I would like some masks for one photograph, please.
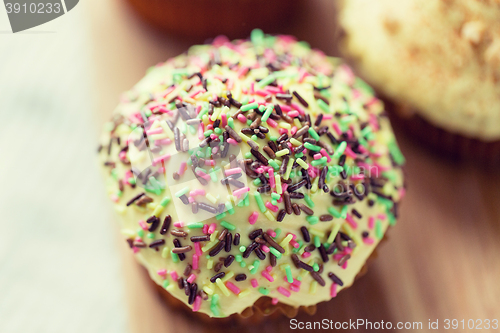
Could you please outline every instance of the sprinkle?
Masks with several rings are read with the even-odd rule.
[[[232,292],[236,295],[240,294],[241,291],[240,290],[237,286],[232,283],[228,281],[227,283],[226,281],[226,287]]]
[[[253,288],[257,288],[258,287],[258,283],[257,279],[253,278],[255,279],[251,279],[251,284]]]
[[[261,275],[269,281],[272,282],[274,281],[274,278],[265,270],[261,272]]]
[[[333,283],[331,286],[330,295],[330,297],[335,298],[337,295],[337,284]]]
[[[220,225],[223,227],[227,229],[231,230],[231,231],[236,229],[236,226],[226,221],[222,221],[221,220]]]
[[[257,191],[253,193],[253,195],[256,201],[261,212],[264,213],[266,212],[266,208],[264,204],[263,200],[260,193]]]
[[[268,289],[264,287],[260,287],[258,290],[260,293],[267,296],[269,294],[269,290]]]
[[[244,112],[254,109],[258,108],[259,106],[259,104],[255,102],[256,103],[252,103],[244,105],[239,109],[243,112]]]
[[[296,162],[304,169],[307,170],[309,167],[309,165],[303,160],[301,158],[297,158]]]
[[[220,278],[217,278],[216,281],[217,286],[219,287],[225,296],[229,296],[230,294],[228,289],[221,280]]]
[[[267,211],[263,214],[269,219],[267,220],[274,221],[275,221],[275,219],[271,212],[269,211]]]

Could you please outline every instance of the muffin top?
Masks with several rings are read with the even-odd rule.
[[[392,99],[409,112],[416,112],[434,125],[455,133],[487,141],[500,140],[500,0],[480,1],[475,0],[435,1],[408,0],[395,2],[389,0],[373,1],[355,0],[339,2],[339,22],[341,30],[341,48],[345,56],[352,60],[360,74],[381,93]]]
[[[271,300],[263,311],[312,305],[331,299],[340,290],[351,285],[389,226],[395,224],[399,203],[404,193],[401,165],[405,161],[399,150],[381,102],[373,96],[372,90],[337,59],[328,57],[289,36],[269,36],[256,29],[249,40],[230,41],[218,36],[211,45],[194,46],[187,52],[149,69],[147,75],[123,96],[102,136],[99,156],[106,176],[108,192],[118,213],[122,232],[138,260],[148,271],[152,279],[191,308],[214,317],[224,317],[250,309],[259,298],[266,296]]]

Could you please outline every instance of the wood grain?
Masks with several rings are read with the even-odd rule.
[[[354,286],[340,293],[336,299],[320,305],[314,317],[302,314],[297,318],[302,321],[327,319],[338,321],[361,318],[372,321],[421,321],[426,332],[428,319],[440,321],[441,329],[445,319],[500,319],[500,172],[442,159],[418,145],[396,128],[396,133],[407,160],[406,170],[408,186],[407,196],[402,205],[401,218],[389,234],[389,241],[381,246],[379,258],[370,265],[367,274],[356,282]],[[103,1],[91,0],[85,5],[92,27],[94,50],[96,87],[99,99],[96,121],[100,124],[107,118],[116,104],[120,93],[129,88],[141,78],[147,67],[184,51],[189,45],[200,41],[190,40],[179,40],[171,36],[162,36],[139,22],[119,0]],[[123,258],[129,304],[131,331],[135,333],[164,332],[212,332],[229,328],[243,332],[272,332],[289,330],[289,321],[285,318],[267,320],[255,325],[240,325],[236,323],[207,325],[165,306],[146,281],[123,242]],[[333,0],[311,0],[298,21],[284,32],[293,34],[334,56]]]

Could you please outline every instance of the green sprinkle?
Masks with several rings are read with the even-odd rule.
[[[171,253],[172,260],[174,263],[178,263],[179,261],[179,259],[178,254],[174,253],[171,250],[170,254]]]
[[[311,161],[311,165],[314,166],[315,166],[327,163],[327,158],[324,156],[319,159]]]
[[[241,261],[240,263],[240,267],[244,268],[245,266],[246,268],[246,262],[245,261]]]
[[[344,219],[346,218],[347,212],[348,210],[348,206],[346,205],[344,206],[343,207],[341,211],[341,218]]]
[[[316,263],[314,263],[313,266],[313,270],[316,272],[320,271],[319,270],[319,265]]]
[[[270,291],[266,288],[264,287],[260,287],[258,290],[261,294],[266,295],[268,295]]]
[[[171,198],[167,196],[163,198],[160,203],[161,206],[165,207],[170,203],[171,199]]]
[[[239,247],[239,251],[243,253],[244,251],[245,253],[246,247],[243,245],[242,245]]]
[[[155,237],[155,234],[151,232],[147,234],[147,238],[152,239],[156,238]]]
[[[246,152],[248,153],[245,153],[245,158],[249,159],[250,157],[251,159],[252,155],[250,152]]]
[[[134,177],[130,177],[128,180],[128,181],[131,185],[135,185],[136,183],[135,178]]]
[[[317,102],[318,106],[326,113],[331,113],[330,109],[327,103],[325,103],[322,99],[318,99]]]
[[[405,159],[400,150],[395,140],[392,140],[388,145],[389,151],[395,162],[399,165],[401,165],[405,163]]]
[[[232,215],[236,212],[235,211],[232,204],[231,205],[231,201],[230,203],[229,201],[225,203],[226,208],[230,215]]]
[[[201,222],[194,222],[196,223],[191,223],[187,224],[187,228],[190,229],[196,229],[203,228],[204,224]]]
[[[344,152],[347,146],[347,143],[344,141],[342,141],[337,148],[334,153],[333,157],[336,158],[340,158],[340,157]]]
[[[238,254],[235,256],[236,263],[237,262],[241,262],[243,258],[242,255]]]
[[[337,211],[334,207],[328,207],[328,212],[336,218],[340,218],[341,217],[341,213]]]
[[[265,206],[262,198],[260,193],[257,191],[255,191],[253,195],[256,201],[261,212],[264,213],[266,211],[266,207]]]
[[[222,221],[221,220],[220,225],[227,229],[231,230],[231,231],[236,229],[236,226],[226,221]]]
[[[276,200],[278,200],[282,197],[280,195],[274,192],[272,192],[271,195],[272,198]]]
[[[250,273],[252,274],[255,274],[257,271],[260,264],[260,259],[259,261],[258,259],[254,261],[252,265],[254,266],[250,269]]]
[[[293,281],[293,279],[291,271],[290,265],[287,264],[285,267],[286,276],[287,278],[287,282],[292,283]]]
[[[142,238],[143,236],[144,238],[144,230],[140,229],[138,229],[137,233],[138,237]]]
[[[228,120],[228,125],[232,128],[234,129],[234,120],[231,116]]]
[[[261,180],[258,178],[254,180],[253,183],[256,187],[257,186],[261,185]]]
[[[319,222],[319,218],[316,216],[307,216],[306,219],[309,223],[310,225],[314,225],[318,223]]]
[[[210,136],[213,132],[213,130],[208,130],[203,133],[205,137],[206,137]]]
[[[305,148],[313,151],[318,152],[321,150],[321,147],[314,145],[308,142],[307,141],[304,145]]]
[[[190,188],[188,187],[184,187],[184,188],[175,193],[176,198],[177,197],[182,197],[180,196],[184,195],[189,192]]]
[[[226,213],[224,212],[223,212],[219,214],[217,216],[216,214],[216,219],[219,220],[224,219],[222,218],[226,217]]]
[[[276,136],[270,136],[270,140],[273,141],[277,141],[278,137]]]
[[[214,129],[214,132],[218,135],[220,135],[222,132],[221,128],[218,127]]]
[[[317,248],[321,246],[321,244],[319,236],[314,236],[314,244]]]
[[[262,122],[266,122],[269,117],[274,109],[274,105],[270,104],[266,109],[262,117],[261,118]],[[273,77],[274,79],[274,76]]]
[[[168,287],[169,283],[170,282],[166,279],[164,280],[162,285],[164,286],[162,287],[166,289]]]
[[[276,237],[275,238],[279,237],[280,233],[281,235],[282,230],[279,228],[277,228],[273,231],[276,233]]]
[[[272,159],[268,160],[268,162],[270,163],[268,164],[272,166],[275,171],[279,169],[279,165]]]
[[[311,136],[311,137],[317,141],[321,140],[320,139],[319,135],[318,134],[314,129],[313,127],[310,127],[308,131]]]
[[[276,80],[276,76],[272,74],[270,74],[270,75],[258,82],[257,85],[258,87],[263,88],[270,84]]]
[[[269,247],[270,252],[278,258],[276,259],[280,259],[282,255],[280,252],[273,247]]]
[[[390,225],[393,226],[396,224],[396,220],[395,216],[391,213],[388,213],[387,216],[388,216],[388,220]]]
[[[252,30],[250,38],[251,38],[252,43],[259,45],[263,43],[265,36],[264,32],[260,29],[256,29]]]
[[[375,235],[379,240],[383,238],[382,224],[380,220],[377,220],[375,224]]]
[[[315,203],[312,200],[308,195],[304,193],[304,199],[306,203],[310,208],[314,208],[315,207]],[[329,207],[332,208],[334,207]]]
[[[253,103],[247,104],[242,106],[240,109],[242,112],[245,112],[250,110],[255,109],[259,107],[259,104],[256,102]]]

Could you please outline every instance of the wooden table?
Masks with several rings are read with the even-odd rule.
[[[397,226],[389,232],[389,241],[381,246],[378,259],[369,266],[368,274],[357,281],[353,287],[341,292],[337,298],[321,306],[315,316],[300,315],[298,319],[303,321],[326,318],[338,321],[361,318],[371,321],[421,321],[426,332],[429,319],[439,321],[442,332],[444,319],[500,319],[500,204],[500,172],[483,170],[479,167],[442,159],[418,145],[396,128],[399,143],[407,159],[406,166],[408,189]],[[101,1],[92,0],[84,3],[92,29],[96,87],[98,102],[96,120],[100,126],[117,104],[120,93],[129,88],[142,77],[147,67],[183,52],[191,45],[201,41],[181,39],[160,34],[141,23],[120,0]],[[120,239],[119,243],[126,253],[123,258],[129,304],[131,331],[135,333],[211,331],[227,328],[195,322],[166,308],[144,279],[142,273]],[[280,32],[293,34],[332,55],[336,53],[333,41],[333,0],[309,0],[309,5],[298,20]],[[265,321],[257,326],[237,326],[240,332],[266,332],[287,331],[289,326],[288,318]]]

